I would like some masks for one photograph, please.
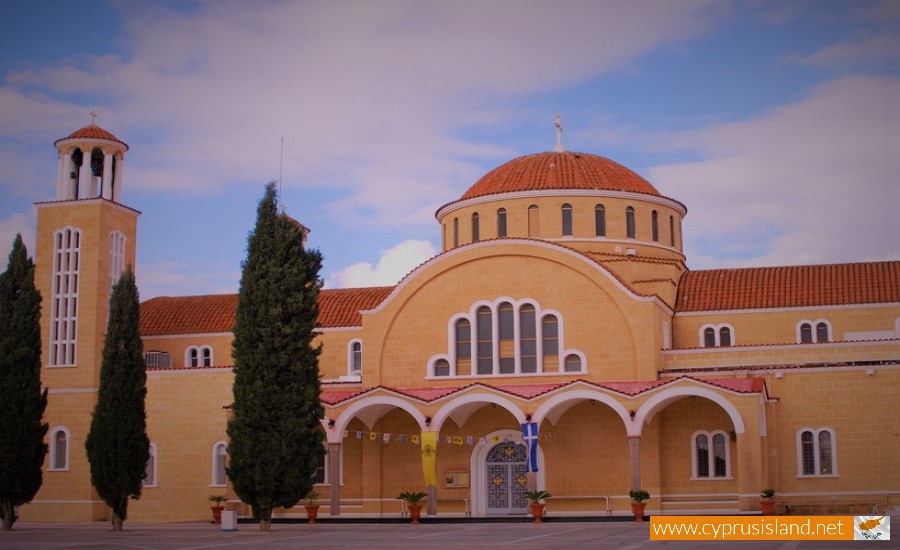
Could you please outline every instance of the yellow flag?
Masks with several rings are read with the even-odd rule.
[[[436,460],[438,437],[438,432],[434,431],[423,431],[421,434],[421,444],[422,464],[425,483],[426,486],[437,486],[436,464]]]

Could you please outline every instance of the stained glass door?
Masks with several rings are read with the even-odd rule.
[[[487,505],[486,514],[525,514],[528,500],[525,496],[527,489],[527,477],[526,450],[524,445],[507,442],[502,442],[497,445],[488,453],[486,461]]]

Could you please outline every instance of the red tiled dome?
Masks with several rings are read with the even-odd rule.
[[[646,180],[628,168],[607,158],[596,155],[565,151],[567,152],[544,152],[516,158],[496,168],[481,178],[461,196],[460,200],[487,195],[520,191],[582,189],[623,191],[661,196],[657,190]]]
[[[120,140],[110,132],[94,124],[90,124],[73,132],[68,136],[57,141],[57,143],[61,141],[73,139],[88,139],[113,141],[128,146],[124,142]]]

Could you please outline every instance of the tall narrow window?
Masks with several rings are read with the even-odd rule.
[[[539,209],[537,205],[531,205],[528,209],[528,237],[540,237],[540,228]]]
[[[201,366],[208,367],[212,366],[212,349],[208,346],[203,346],[201,349]]]
[[[352,376],[359,376],[362,372],[362,343],[357,340],[351,343],[350,350],[350,365],[349,374]]]
[[[572,206],[567,203],[562,206],[561,212],[562,220],[562,236],[573,236],[573,213]]]
[[[50,470],[64,471],[69,469],[69,434],[67,429],[63,427],[52,430],[50,436]]]
[[[816,475],[816,463],[814,435],[812,431],[802,431],[801,436],[802,474],[805,475]]]
[[[458,319],[455,324],[456,352],[456,370],[458,375],[468,375],[471,371],[471,323],[466,319]]]
[[[823,475],[830,475],[833,473],[832,468],[832,443],[831,432],[823,430],[818,433],[818,444],[819,473]]]
[[[716,477],[727,477],[726,439],[724,434],[716,433],[712,435],[713,447],[713,475]]]
[[[125,235],[119,232],[110,232],[109,253],[109,296],[112,296],[112,287],[117,284],[124,270],[125,246]]]
[[[633,239],[636,237],[635,222],[635,213],[634,208],[630,206],[626,208],[626,234],[627,238]]]
[[[194,347],[190,347],[188,350],[188,357],[187,366],[191,367],[195,367],[199,366],[199,352],[198,348]]]
[[[507,212],[505,208],[501,208],[497,210],[497,238],[503,238],[507,237]]]
[[[658,214],[656,210],[651,211],[651,234],[653,242],[659,242],[659,233]]]
[[[472,242],[476,242],[480,240],[480,227],[479,216],[477,212],[472,214],[471,221],[472,238]]]
[[[76,360],[77,312],[79,281],[80,243],[80,230],[66,227],[54,234],[53,276],[50,318],[50,365],[74,365]]]
[[[533,373],[537,372],[537,339],[536,314],[534,306],[525,303],[520,309],[520,347],[521,369],[522,373]]]
[[[723,347],[728,347],[732,345],[731,335],[731,331],[729,327],[721,327],[719,330],[719,345]]]
[[[824,322],[819,322],[816,326],[816,341],[819,343],[825,343],[830,341],[829,329],[828,325]]]
[[[541,320],[542,336],[543,372],[553,372],[558,371],[559,365],[559,339],[558,320],[555,315],[545,315]]]
[[[595,235],[599,237],[606,236],[606,223],[605,208],[603,204],[597,204],[595,207]]]
[[[317,466],[315,472],[313,476],[314,484],[324,484],[328,482],[327,473],[327,453],[319,453],[317,457]]]
[[[505,302],[499,305],[498,309],[499,365],[499,372],[502,374],[511,374],[515,372],[515,354],[514,331],[514,310],[512,304]]]
[[[481,375],[489,374],[493,374],[493,347],[492,316],[490,308],[483,306],[477,309],[476,325],[477,345],[477,373]]]
[[[453,248],[459,247],[459,219],[454,217],[453,224]]]
[[[813,343],[812,327],[811,323],[803,323],[800,327],[800,343]]]
[[[213,445],[212,460],[212,480],[211,485],[216,486],[226,486],[226,469],[227,447],[225,442],[218,442]]]
[[[696,477],[701,478],[707,478],[710,476],[709,461],[709,438],[707,434],[700,434],[695,437],[696,459],[696,464],[697,468],[696,473]]]
[[[674,216],[670,215],[669,220],[669,228],[670,242],[670,246],[675,247],[675,231]]]
[[[716,347],[716,333],[715,329],[711,327],[707,327],[703,332],[704,338],[704,347],[710,348],[712,347]]]

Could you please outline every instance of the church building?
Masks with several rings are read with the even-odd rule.
[[[760,491],[774,488],[778,513],[886,513],[900,504],[900,261],[690,271],[683,250],[682,222],[689,209],[628,168],[600,155],[565,151],[557,141],[557,149],[512,159],[484,175],[456,199],[436,209],[442,251],[390,287],[326,289],[320,293],[319,343],[326,455],[316,475],[321,517],[398,517],[405,511],[396,497],[401,491],[429,491],[428,513],[446,517],[526,516],[526,490],[548,490],[547,513],[553,517],[629,515],[629,490],[649,491],[648,514],[760,513]],[[42,295],[43,384],[49,388],[47,457],[42,490],[18,512],[23,521],[85,522],[109,519],[110,512],[91,486],[84,444],[96,398],[110,291],[127,265],[135,263],[138,210],[124,204],[126,143],[93,123],[55,142],[59,165],[55,199],[37,203],[36,284]],[[248,514],[224,475],[229,453],[226,432],[233,381],[231,346],[237,294],[156,297],[141,303],[141,328],[148,376],[147,417],[151,454],[141,499],[129,505],[129,519],[140,521],[210,520],[209,495],[225,495],[239,516]],[[274,517],[306,517],[301,503]]]

